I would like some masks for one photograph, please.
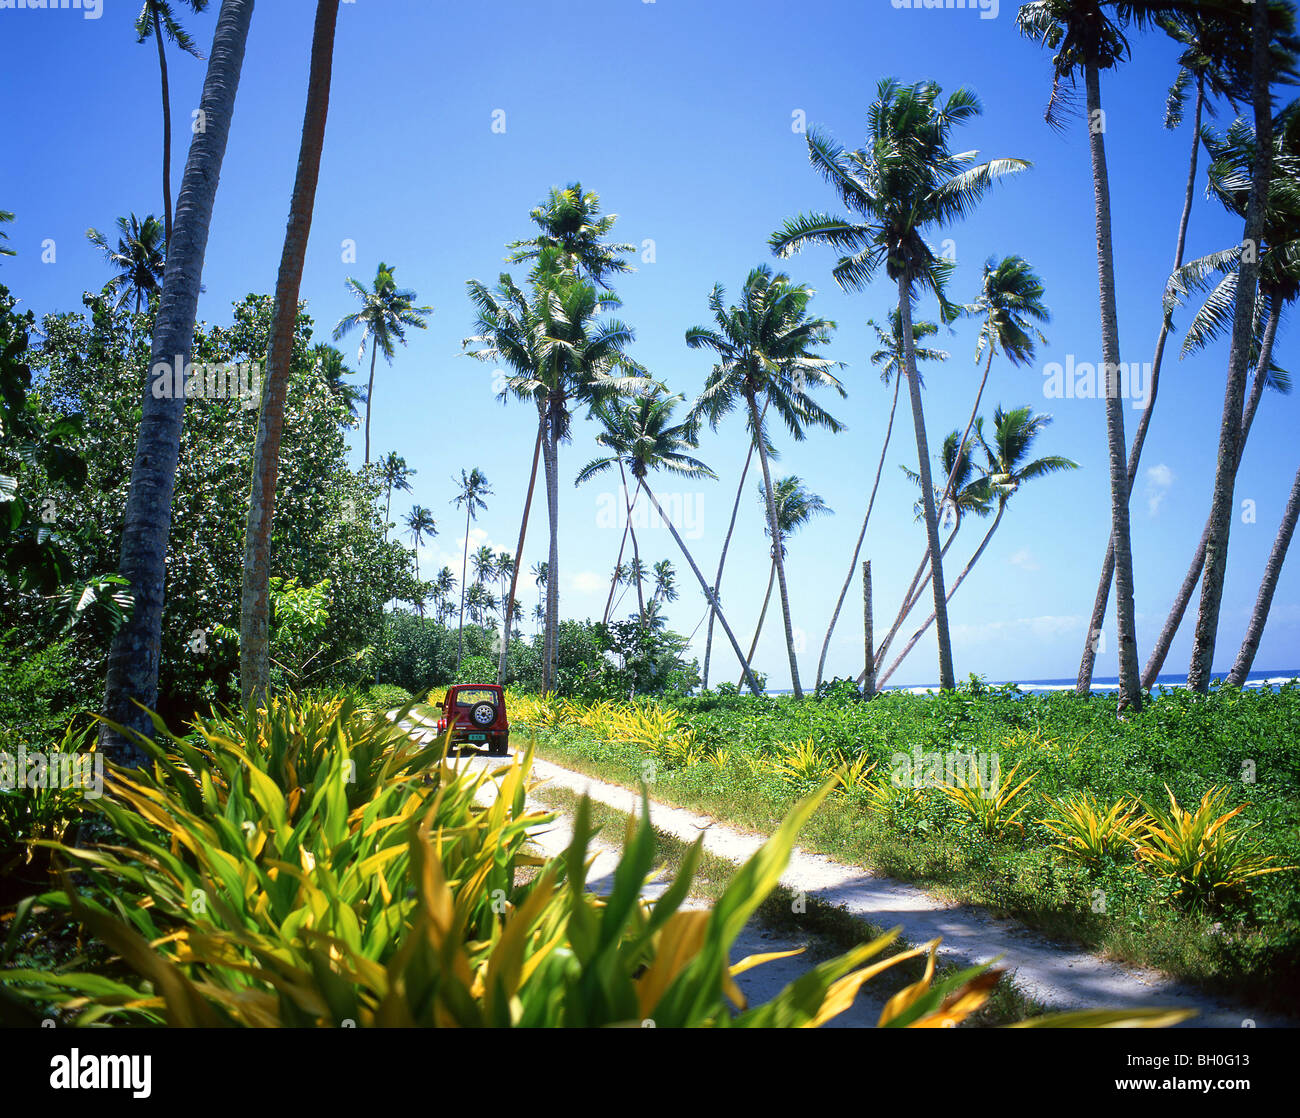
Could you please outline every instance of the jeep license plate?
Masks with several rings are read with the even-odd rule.
[[[479,741],[484,741],[487,739],[487,735],[483,733],[468,733],[468,740],[472,742]]]

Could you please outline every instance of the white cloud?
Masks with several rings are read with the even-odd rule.
[[[1010,638],[1022,641],[1026,636],[1038,640],[1047,640],[1077,631],[1081,631],[1085,621],[1084,617],[1073,615],[1043,615],[1035,617],[991,622],[979,624],[965,624],[951,626],[950,630],[953,641],[970,644]]]
[[[1165,496],[1175,480],[1175,476],[1171,468],[1165,464],[1161,463],[1148,467],[1145,473],[1148,514],[1152,517],[1156,515]]]
[[[574,590],[584,593],[595,593],[607,588],[608,579],[604,576],[590,571],[582,571],[574,575],[572,579],[572,586]]]
[[[1018,567],[1028,572],[1040,570],[1040,566],[1028,548],[1022,548],[1013,554],[1008,561],[1011,565]]]

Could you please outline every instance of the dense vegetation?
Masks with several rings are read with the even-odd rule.
[[[1083,700],[1069,693],[1034,694],[972,682],[954,691],[922,695],[888,692],[864,703],[843,681],[827,686],[819,703],[707,693],[662,704],[583,704],[518,696],[515,716],[531,725],[546,756],[633,786],[648,776],[655,797],[765,832],[798,796],[845,764],[853,773],[844,794],[832,797],[810,823],[804,840],[828,853],[1024,919],[1049,933],[1202,982],[1219,991],[1286,1007],[1300,990],[1300,809],[1294,791],[1300,783],[1300,686],[1291,683],[1277,692],[1216,689],[1206,698],[1171,689],[1119,722],[1106,695]],[[1243,804],[1242,813],[1208,836],[1186,827],[1184,858],[1176,862],[1138,853],[1148,838],[1144,816],[1169,812],[1169,795],[1191,812],[1216,788],[1223,796],[1206,811],[1210,822]],[[1085,818],[1100,835],[1089,842],[1069,840],[1051,823],[1083,795],[1093,799]],[[1194,867],[1217,853],[1226,856],[1209,878]],[[961,766],[963,754],[985,762],[977,777]],[[1105,824],[1106,809],[1122,801],[1124,814]],[[1030,783],[1002,804],[995,802],[1028,777]]]

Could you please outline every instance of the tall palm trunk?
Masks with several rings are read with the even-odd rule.
[[[364,463],[368,464],[370,460],[370,432],[371,410],[377,353],[375,346],[375,340],[372,336],[371,340],[372,350],[372,358],[369,375],[366,405],[366,415],[364,439]]]
[[[696,577],[708,601],[714,604],[718,619],[736,654],[744,675],[754,695],[759,695],[759,689],[750,667],[734,634],[717,602],[716,596],[703,576],[675,526],[663,511],[659,503],[643,478],[638,478],[639,488],[644,490],[663,521],[668,527],[674,539]]]
[[[1096,636],[1102,631],[1115,569],[1114,538],[1110,535],[1076,681],[1076,694],[1087,695],[1090,691],[1097,646]],[[1162,319],[1154,354],[1148,389],[1149,395],[1129,450],[1127,473],[1130,498],[1137,473],[1141,454],[1157,396],[1164,349],[1170,328],[1170,316],[1162,310]],[[1182,265],[1188,226],[1193,202],[1204,101],[1204,80],[1198,77],[1192,132],[1192,143],[1182,211],[1179,224],[1172,274]],[[1144,688],[1151,686],[1144,678],[1142,684]]]
[[[781,546],[782,540],[776,512],[774,493],[772,487],[761,418],[753,392],[747,392],[746,395],[763,475],[765,500],[770,534],[772,538],[790,668],[794,699],[802,699],[803,694],[800,682],[790,614],[789,600]]]
[[[1211,525],[1208,517],[1191,562],[1142,674],[1142,684],[1145,689],[1152,687],[1162,668],[1203,570]],[[1261,345],[1251,392],[1242,419],[1235,469],[1239,470],[1250,429],[1265,385],[1281,310],[1281,301],[1275,298],[1270,311]]]
[[[776,563],[774,558],[770,566],[770,573],[765,596],[749,651],[747,660],[752,663],[764,623],[776,578]],[[743,673],[737,684],[738,689],[744,684],[744,677]]]
[[[879,665],[906,619],[919,601],[926,587],[930,584],[929,567],[929,555],[927,550],[920,563],[904,596],[898,612],[890,628],[874,653],[874,665]],[[940,550],[941,561],[945,558],[962,526],[965,519],[959,515],[952,531]],[[862,684],[865,679],[865,672],[857,677],[857,683]]]
[[[307,98],[297,171],[277,282],[260,420],[255,445],[246,537],[241,606],[240,675],[242,699],[266,702],[269,683],[269,579],[271,539],[286,392],[291,367],[300,285],[312,219],[328,109],[335,30],[339,0],[318,0],[312,44]]]
[[[856,571],[859,557],[874,504],[892,431],[898,401],[901,378],[896,370],[893,397],[885,436],[867,508],[853,553],[848,573],[834,608],[823,643],[819,659],[815,686],[821,685],[830,641],[839,616]]]
[[[611,585],[601,623],[608,624],[612,609],[622,567],[622,558],[625,553],[627,541],[631,525],[631,514],[639,493],[639,489],[633,496],[627,515],[614,570],[611,579]]]
[[[504,685],[507,666],[510,626],[514,611],[514,606],[518,580],[523,561],[523,550],[527,526],[545,429],[544,421],[539,419],[538,433],[535,445],[527,491],[508,594],[506,598],[504,634],[498,670],[498,685]]]
[[[110,649],[104,699],[105,717],[144,734],[152,733],[152,720],[136,703],[152,709],[157,703],[166,553],[185,402],[183,391],[159,399],[146,387],[123,527],[120,572],[130,585],[135,605],[131,618],[116,632]],[[208,126],[194,135],[184,173],[151,346],[150,370],[160,365],[171,369],[173,390],[180,373],[171,362],[188,363],[192,350],[198,297],[215,195],[228,138],[254,0],[222,0],[200,104]],[[138,766],[145,762],[143,750],[121,734],[102,724],[99,738],[106,757],[119,764]]]
[[[938,530],[938,524],[931,477],[928,448],[916,362],[911,313],[911,280],[905,269],[898,277],[900,325],[919,462],[918,462],[926,529],[937,624],[940,680],[940,689],[951,690],[955,687]]]
[[[1214,491],[1200,602],[1188,675],[1188,687],[1204,694],[1209,688],[1227,560],[1241,428],[1240,423],[1252,340],[1265,197],[1272,171],[1272,136],[1270,102],[1270,40],[1267,4],[1254,4],[1253,33],[1252,90],[1256,136],[1254,164],[1244,226],[1243,244],[1250,247],[1239,262],[1229,370],[1221,422]]]
[[[1300,471],[1298,469],[1285,511],[1267,563],[1255,605],[1240,649],[1226,680],[1228,685],[1240,687],[1244,684],[1251,670],[1265,626],[1284,560],[1300,515]]]
[[[640,624],[645,625],[646,612],[641,575],[641,566],[638,541],[635,532],[635,528],[631,525],[632,511],[632,501],[629,495],[625,470],[621,458],[618,463],[624,496],[626,512],[633,549],[635,568],[635,582],[638,604],[638,613]]]
[[[1103,133],[1098,123],[1102,118],[1099,73],[1095,61],[1090,57],[1085,64],[1087,121],[1094,190],[1103,362],[1106,373],[1105,405],[1112,514],[1111,532],[1115,544],[1117,625],[1119,672],[1119,709],[1140,709],[1142,702],[1136,645],[1134,586],[1129,523],[1129,489],[1123,418],[1123,403],[1118,390],[1120,351],[1115,289],[1109,185]]]
[[[171,127],[168,72],[159,13],[154,5],[151,9],[160,68],[163,121],[163,153],[162,172],[164,227],[164,245],[170,247],[172,232],[172,211],[170,181],[171,139]],[[137,313],[139,309],[139,295],[137,291]]]
[[[460,611],[458,625],[458,645],[457,672],[463,659],[463,632],[466,596],[467,560],[471,518],[473,507],[473,501],[472,497],[466,501],[467,514],[465,538],[464,542],[460,602]],[[417,543],[416,556],[417,578],[418,582],[418,545]]]
[[[1004,513],[1006,502],[1002,501],[992,524],[976,550],[968,561],[947,593],[946,600],[950,602],[959,587],[983,553],[992,536],[998,527]],[[915,632],[887,670],[877,678],[875,685],[880,688],[891,676],[922,636],[935,621],[935,614],[931,613],[919,629]]]
[[[549,541],[547,577],[545,588],[542,688],[544,692],[554,689],[556,678],[558,605],[556,592],[558,580],[558,486],[557,453],[558,443],[554,401],[548,401],[547,431],[543,449],[548,511]]]

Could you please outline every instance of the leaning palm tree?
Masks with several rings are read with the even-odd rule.
[[[773,497],[777,512],[777,534],[770,547],[771,559],[769,581],[747,658],[752,663],[762,630],[776,577],[778,551],[783,561],[786,553],[787,540],[815,516],[833,512],[822,498],[805,488],[800,478],[792,475],[776,480]],[[766,494],[760,486],[759,501],[766,505]]]
[[[1204,115],[1215,115],[1215,99],[1225,100],[1236,112],[1237,102],[1249,96],[1250,31],[1234,13],[1219,13],[1191,6],[1156,17],[1161,28],[1183,48],[1178,59],[1179,67],[1166,101],[1165,128],[1172,130],[1182,124],[1189,92],[1195,89],[1191,126],[1192,143],[1175,245],[1173,272],[1181,270],[1194,194]],[[1147,400],[1128,451],[1127,475],[1130,494],[1138,472],[1141,454],[1158,394],[1165,347],[1172,324],[1170,305],[1165,299],[1147,386]],[[1100,633],[1108,606],[1115,564],[1113,539],[1109,539],[1077,674],[1076,693],[1086,695],[1090,690],[1098,644],[1094,636]],[[1143,672],[1143,690],[1151,686]]]
[[[1032,413],[1029,406],[1005,411],[1000,407],[995,409],[992,447],[984,438],[982,420],[976,420],[977,438],[988,459],[981,482],[988,498],[997,500],[997,513],[989,529],[946,595],[950,601],[984,551],[1001,522],[1007,503],[1025,482],[1057,472],[1079,468],[1076,462],[1057,456],[1050,456],[1027,462],[1025,460],[1042,429],[1051,422],[1051,416]],[[883,686],[935,620],[933,612],[910,639],[892,663],[876,681],[877,687]]]
[[[670,518],[663,510],[646,480],[652,471],[661,469],[678,476],[715,479],[716,475],[702,462],[687,453],[694,448],[698,428],[693,418],[674,426],[672,418],[675,407],[683,398],[656,392],[641,394],[626,405],[630,428],[636,432],[636,437],[610,455],[590,462],[579,472],[575,486],[621,462],[669,530],[700,584],[707,601],[711,601],[717,610],[719,620],[741,664],[744,679],[756,696],[759,688],[741,648],[712,591]]]
[[[1101,105],[1100,72],[1112,69],[1127,58],[1130,49],[1122,29],[1129,24],[1144,26],[1158,13],[1155,5],[1108,2],[1104,0],[1033,0],[1019,9],[1016,24],[1021,33],[1052,51],[1053,85],[1044,119],[1053,126],[1061,126],[1066,82],[1073,83],[1081,70],[1085,80],[1086,119],[1094,192],[1103,368],[1106,374],[1105,403],[1111,507],[1111,538],[1114,547],[1119,681],[1119,709],[1140,708],[1142,701],[1137,652],[1133,573],[1129,519],[1129,488],[1122,405],[1118,382],[1121,358],[1116,299],[1109,184],[1105,146],[1105,116]]]
[[[769,239],[774,252],[785,257],[811,243],[829,244],[843,253],[832,272],[838,284],[846,290],[862,289],[883,266],[897,285],[900,324],[924,500],[927,541],[936,610],[941,688],[955,687],[946,612],[938,530],[912,328],[912,306],[917,288],[931,291],[938,300],[943,321],[950,322],[959,311],[946,300],[945,285],[954,264],[935,254],[923,237],[929,229],[944,227],[969,213],[996,180],[1030,166],[1022,159],[999,159],[977,164],[975,152],[953,153],[948,145],[953,127],[975,118],[983,111],[973,92],[961,88],[941,103],[941,89],[931,81],[903,88],[890,78],[881,82],[868,114],[869,132],[866,147],[848,153],[815,128],[807,136],[811,164],[861,220],[852,221],[822,213],[806,214],[788,222]]]
[[[371,291],[353,277],[347,277],[346,285],[362,303],[361,309],[339,320],[333,332],[333,338],[337,341],[359,327],[363,332],[356,360],[362,361],[367,343],[371,343],[371,360],[366,399],[366,413],[364,443],[364,462],[369,463],[370,447],[370,426],[376,358],[381,351],[390,364],[394,355],[394,342],[406,343],[405,333],[406,327],[427,328],[426,318],[434,311],[432,307],[415,305],[416,293],[412,290],[397,288],[393,274],[395,270],[380,261]]]
[[[129,217],[116,218],[118,236],[116,248],[112,247],[103,233],[93,227],[87,230],[86,235],[91,244],[101,251],[116,273],[106,285],[106,289],[117,294],[115,307],[129,294],[134,292],[136,313],[153,292],[160,290],[165,270],[166,242],[163,236],[163,227],[153,215],[149,215],[141,222],[133,212]]]
[[[803,440],[807,425],[822,426],[837,434],[844,426],[811,398],[810,389],[829,386],[844,397],[846,391],[831,370],[841,365],[820,355],[818,348],[828,343],[836,323],[808,316],[812,289],[792,282],[788,276],[761,265],[750,271],[738,306],[726,308],[722,286],[716,284],[708,299],[714,320],[714,327],[694,326],[685,333],[688,347],[710,349],[719,357],[691,414],[690,423],[706,418],[713,429],[736,405],[745,409],[751,440],[758,453],[766,498],[768,531],[772,539],[780,540],[764,423],[767,406],[777,413],[794,439]],[[778,550],[776,563],[793,695],[802,698],[784,564]]]
[[[463,658],[463,635],[470,527],[471,522],[477,518],[478,512],[487,508],[485,497],[492,495],[492,490],[485,475],[475,466],[468,474],[462,468],[458,494],[451,502],[457,507],[464,507],[466,515],[466,521],[461,582],[461,599],[458,644],[457,669]]]
[[[157,397],[145,390],[123,526],[120,574],[127,580],[135,604],[130,618],[115,634],[109,654],[103,713],[112,722],[146,735],[153,732],[153,722],[146,710],[156,706],[167,547],[185,401],[183,395]],[[198,298],[214,199],[227,143],[253,5],[252,0],[223,0],[199,106],[208,126],[193,136],[179,195],[176,219],[151,346],[150,367],[178,359],[188,361],[192,351]],[[100,745],[107,758],[119,764],[138,766],[145,762],[144,750],[106,722],[100,725]]]
[[[1271,359],[1280,321],[1300,296],[1300,147],[1300,102],[1294,101],[1275,118],[1272,167],[1259,261],[1259,297],[1256,302],[1250,360],[1254,368],[1253,382],[1240,419],[1233,469],[1234,481],[1264,388],[1286,393],[1290,391],[1290,377]],[[1238,245],[1191,261],[1171,276],[1165,304],[1170,309],[1193,291],[1209,291],[1188,327],[1182,356],[1201,350],[1233,331],[1239,268],[1242,255]],[[1204,137],[1210,156],[1209,191],[1236,217],[1245,218],[1255,152],[1255,132],[1248,123],[1238,120],[1221,136],[1206,129]],[[1191,562],[1143,670],[1143,686],[1150,687],[1157,678],[1204,569],[1213,522],[1211,514],[1204,527]]]
[[[298,298],[312,218],[326,123],[332,72],[332,59],[339,0],[318,0],[314,25],[305,112],[296,175],[277,280],[257,434],[255,438],[249,505],[246,520],[240,629],[240,683],[244,703],[255,697],[265,702],[270,678],[269,645],[270,598],[269,591],[271,540],[284,413],[299,306]],[[165,2],[146,0],[146,12],[152,10],[155,33],[165,24],[175,38],[178,31]]]
[[[942,475],[949,479],[946,495],[937,489],[934,494],[940,526],[948,528],[950,533],[940,549],[940,560],[945,560],[968,516],[984,518],[992,514],[993,496],[986,477],[979,475],[971,454],[972,444],[969,438],[959,443],[959,431],[953,430],[945,439],[939,457]],[[879,665],[906,619],[919,601],[930,581],[928,573],[929,563],[927,552],[922,558],[903,597],[902,603],[894,621],[873,655],[872,665]],[[924,501],[919,498],[912,508],[919,523],[924,520]],[[902,471],[918,488],[921,483],[920,474],[903,466]],[[860,684],[864,682],[867,674],[866,670],[857,678]]]
[[[408,513],[405,522],[408,534],[413,539],[414,549],[416,581],[420,583],[419,568],[419,550],[426,536],[431,538],[437,535],[436,521],[430,510],[416,503]],[[422,606],[419,611],[423,618]]]
[[[184,51],[199,60],[203,60],[203,54],[175,17],[170,0],[144,0],[144,5],[136,20],[137,43],[142,44],[152,38],[156,43],[161,80],[163,127],[162,180],[164,207],[164,237],[169,243],[172,235],[172,216],[170,178],[171,146],[171,124],[168,70],[164,44],[164,35]],[[197,15],[206,9],[208,0],[183,0]]]
[[[976,367],[986,350],[987,356],[968,422],[959,437],[954,433],[945,445],[945,485],[935,493],[941,520],[945,504],[965,483],[957,478],[957,470],[971,470],[969,454],[964,450],[960,456],[955,453],[957,445],[966,448],[990,372],[993,359],[1000,351],[1013,366],[1022,367],[1034,362],[1037,343],[1046,344],[1046,338],[1034,323],[1050,323],[1050,314],[1043,301],[1044,287],[1029,263],[1019,256],[1009,256],[1000,260],[992,257],[985,263],[980,291],[974,302],[964,308],[965,312],[981,319],[975,354]],[[894,623],[881,648],[887,649],[898,629],[915,604],[917,593],[929,582],[927,553],[922,559]],[[941,549],[941,558],[947,553],[953,541],[951,535]]]
[[[1279,528],[1266,565],[1265,571],[1241,646],[1226,679],[1228,686],[1242,687],[1249,676],[1267,620],[1283,563],[1300,515],[1300,469],[1294,480]]]
[[[391,450],[379,463],[379,479],[384,484],[386,493],[385,520],[385,539],[391,512],[391,495],[394,490],[412,492],[412,487],[408,479],[416,474],[416,470],[408,468],[405,458]]]
[[[873,509],[891,437],[905,362],[899,329],[901,318],[895,307],[889,314],[889,333],[874,319],[867,320],[877,337],[880,348],[872,353],[870,361],[881,368],[881,382],[887,385],[893,383],[891,406],[873,483],[863,520],[846,577],[830,619],[819,658],[816,682],[821,685],[831,639],[846,597],[857,572],[857,565]],[[938,325],[922,321],[913,323],[914,351],[918,364],[922,361],[943,361],[948,359],[949,353],[918,344],[923,340],[938,333]]]

